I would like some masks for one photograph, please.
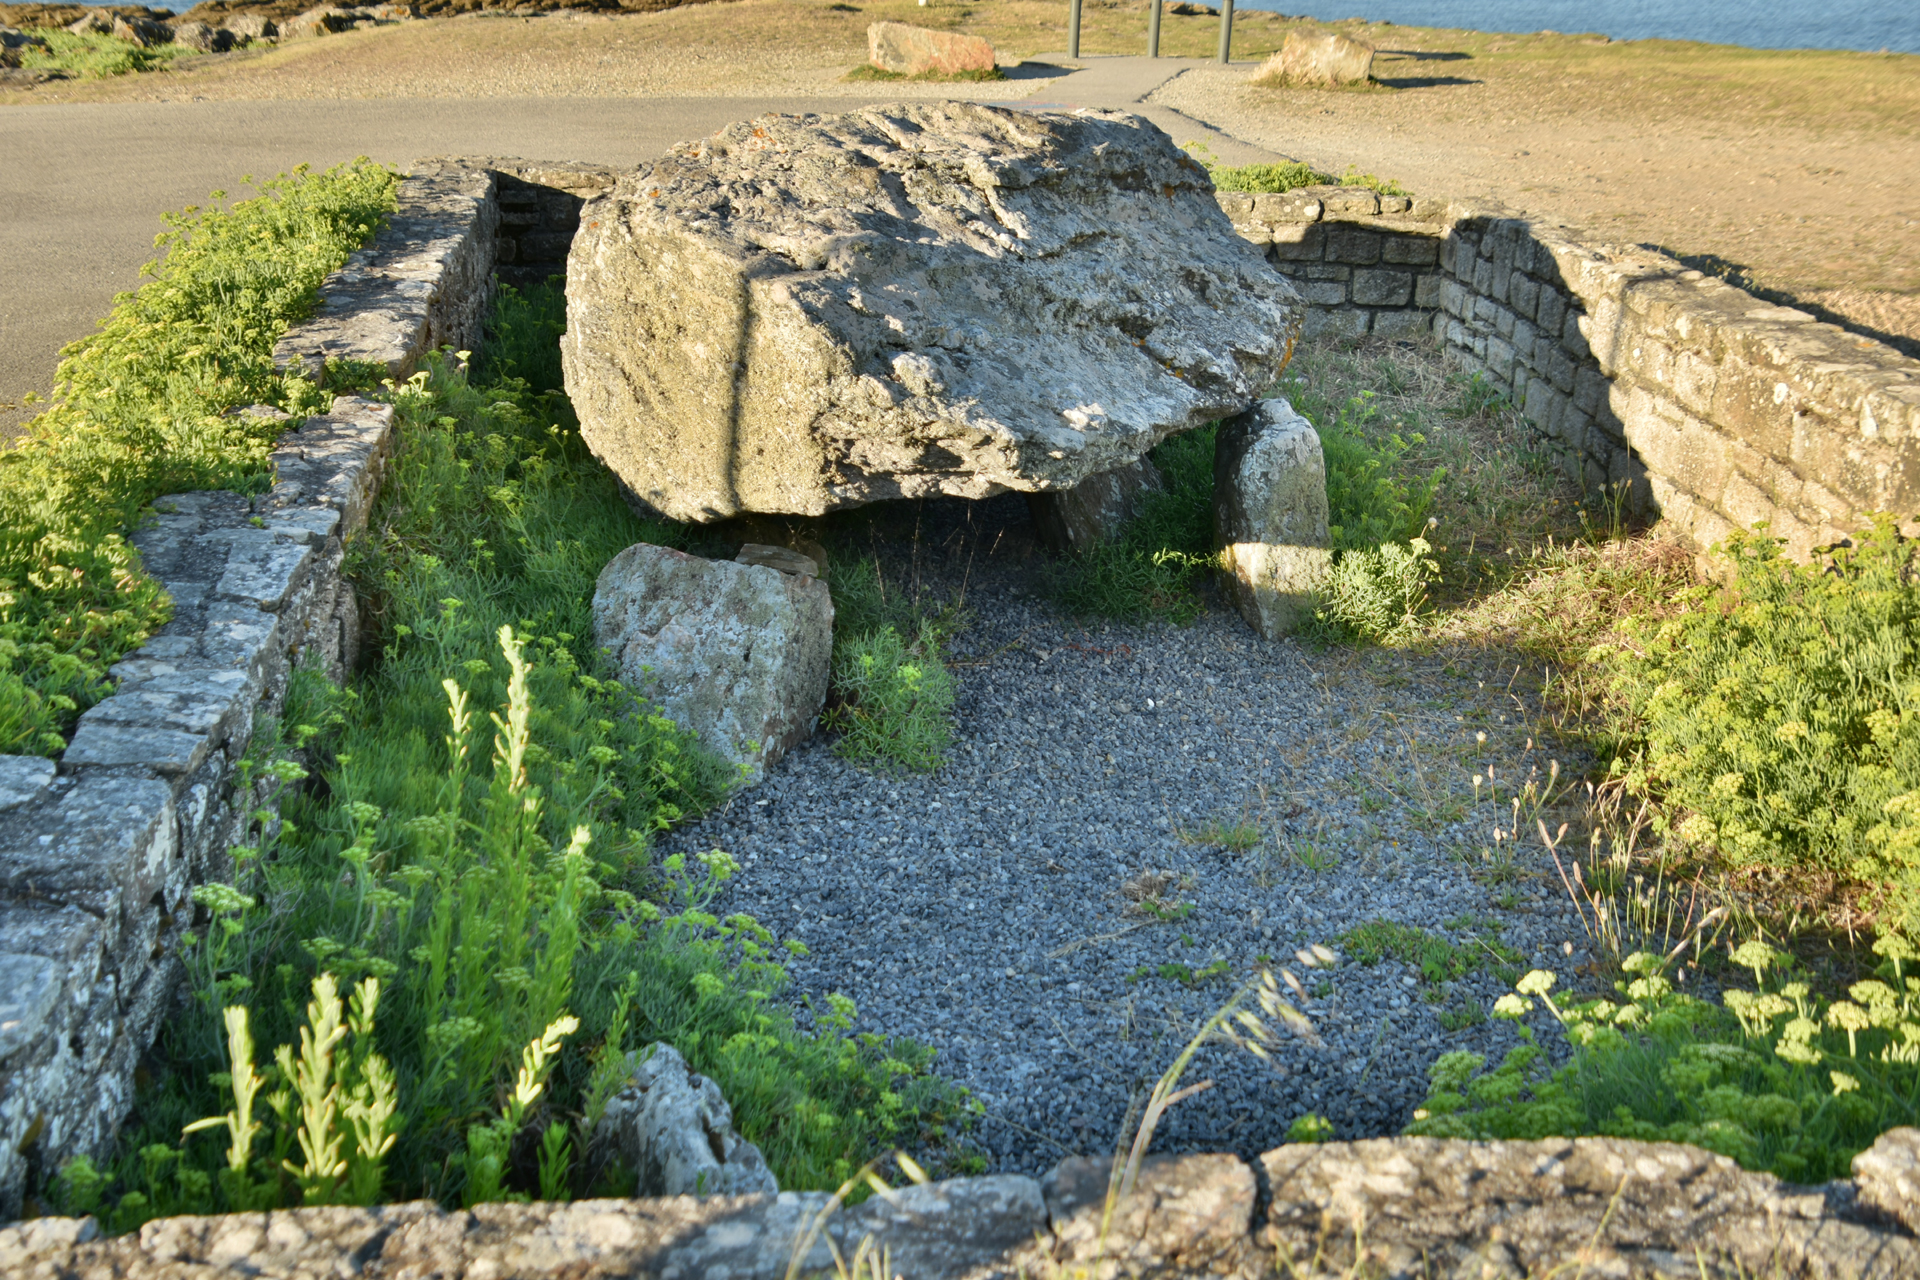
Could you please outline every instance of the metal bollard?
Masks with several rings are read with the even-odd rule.
[[[1230,63],[1233,17],[1234,10],[1233,6],[1234,0],[1222,0],[1220,33],[1219,38],[1218,61],[1222,66]]]
[[[1148,34],[1148,57],[1157,59],[1160,55],[1160,37],[1163,0],[1151,0],[1149,33]]]
[[[1080,55],[1080,41],[1082,6],[1082,0],[1070,0],[1070,10],[1067,55],[1069,59],[1077,60]]]

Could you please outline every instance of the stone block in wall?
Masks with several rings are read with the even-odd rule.
[[[1336,309],[1313,307],[1308,311],[1303,327],[1303,335],[1308,337],[1357,338],[1368,333],[1369,319],[1368,313],[1362,310],[1347,308]]]
[[[1369,330],[1372,336],[1391,339],[1403,339],[1431,333],[1433,328],[1433,319],[1430,314],[1420,311],[1400,309],[1377,311],[1371,316]]]
[[[1533,318],[1537,308],[1540,284],[1516,269],[1510,280],[1507,293],[1508,304],[1518,315],[1529,320]]]
[[[1373,190],[1363,187],[1322,187],[1316,189],[1316,193],[1323,204],[1326,217],[1369,217],[1380,213],[1380,198]]]
[[[1440,241],[1432,235],[1393,234],[1383,237],[1381,256],[1381,262],[1416,266],[1429,266],[1438,262]]]
[[[1271,239],[1267,252],[1268,259],[1277,264],[1295,261],[1320,261],[1326,257],[1327,228],[1322,224],[1310,223],[1294,226],[1279,226],[1270,231]]]
[[[1486,358],[1489,372],[1498,379],[1510,380],[1513,374],[1515,358],[1515,353],[1511,344],[1495,336],[1487,341]]]
[[[1425,285],[1430,281],[1438,280],[1437,290],[1440,308],[1449,316],[1462,318],[1469,314],[1472,298],[1466,286],[1456,279],[1430,276],[1422,278],[1421,284]]]
[[[1569,310],[1566,296],[1557,289],[1543,285],[1538,291],[1534,316],[1537,325],[1542,332],[1558,337],[1564,330],[1564,326]]]
[[[1323,281],[1302,280],[1295,281],[1296,287],[1309,305],[1315,307],[1336,307],[1348,302],[1348,285],[1341,280]]]
[[[1192,1276],[1240,1274],[1252,1255],[1248,1226],[1252,1220],[1257,1188],[1252,1170],[1236,1156],[1221,1153],[1152,1157],[1143,1162],[1134,1193],[1121,1201],[1110,1217],[1107,1211],[1112,1161],[1096,1157],[1075,1157],[1062,1161],[1041,1183],[1054,1234],[1056,1267],[1061,1263],[1093,1263],[1098,1274]]]
[[[1327,261],[1370,266],[1380,260],[1384,238],[1381,233],[1358,227],[1336,223],[1325,225],[1325,257]]]
[[[1438,273],[1425,273],[1417,276],[1414,291],[1413,306],[1424,309],[1430,309],[1440,306],[1444,286],[1450,281]]]
[[[1503,306],[1498,306],[1492,309],[1492,319],[1495,331],[1502,337],[1512,342],[1517,319],[1512,311]]]
[[[1411,300],[1413,289],[1413,277],[1407,272],[1378,269],[1364,269],[1355,271],[1352,283],[1352,301],[1369,306],[1397,307],[1404,306]]]
[[[1489,259],[1480,258],[1474,261],[1471,268],[1471,279],[1473,292],[1484,302],[1491,304],[1496,267]],[[1461,276],[1466,277],[1467,273],[1463,271]]]
[[[1608,382],[1591,364],[1576,368],[1572,393],[1575,403],[1586,413],[1595,415],[1606,401]]]
[[[1325,281],[1348,281],[1354,276],[1353,267],[1330,263],[1301,264],[1293,274],[1301,279]]]

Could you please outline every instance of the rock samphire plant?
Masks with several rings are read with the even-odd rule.
[[[320,282],[372,233],[392,207],[397,175],[364,159],[316,174],[301,168],[259,184],[254,198],[168,215],[164,258],[145,267],[149,282],[120,298],[99,331],[66,347],[56,375],[54,404],[28,424],[23,440],[0,450],[0,753],[58,754],[77,715],[112,690],[106,670],[167,620],[171,605],[122,536],[151,500],[166,493],[214,487],[258,492],[270,482],[265,463],[281,424],[225,411],[252,403],[272,403],[295,413],[321,411],[325,403],[310,380],[276,374],[270,354],[280,333],[311,310]]]

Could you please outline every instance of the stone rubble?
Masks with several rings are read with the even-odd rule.
[[[1237,609],[1254,630],[1269,640],[1287,635],[1306,618],[1332,564],[1325,461],[1317,431],[1283,399],[1275,397],[1220,425],[1216,439],[1214,490],[1215,538],[1224,549],[1225,584]]]
[[[600,573],[593,602],[595,637],[624,686],[699,739],[709,751],[743,768],[748,781],[757,781],[766,767],[812,733],[825,703],[832,656],[833,604],[825,582],[765,565],[708,560],[650,544],[636,544],[617,555]]]
[[[640,168],[587,206],[569,259],[564,369],[586,442],[642,501],[670,518],[706,523],[748,512],[812,515],[887,498],[1060,490],[1133,461],[1168,435],[1244,410],[1285,366],[1300,319],[1297,294],[1223,219],[1205,170],[1147,121],[1117,112],[1031,113],[953,101],[882,106],[835,116],[760,116]]]

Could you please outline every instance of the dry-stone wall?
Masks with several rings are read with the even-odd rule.
[[[176,994],[180,932],[193,924],[193,887],[230,874],[229,848],[246,837],[246,816],[271,799],[263,783],[242,790],[238,773],[259,718],[277,714],[293,667],[316,662],[336,676],[354,660],[358,637],[356,602],[339,573],[346,545],[367,520],[391,445],[391,407],[341,396],[328,413],[288,430],[272,456],[278,483],[258,498],[223,492],[181,493],[161,500],[132,540],[174,601],[174,617],[148,643],[113,668],[117,691],[85,714],[60,761],[0,756],[0,1217],[15,1215],[36,1179],[74,1153],[101,1153],[131,1106],[134,1072]],[[491,172],[481,167],[427,166],[403,183],[391,223],[326,283],[317,315],[278,344],[279,360],[351,359],[404,379],[428,349],[475,345],[486,304],[499,214]]]
[[[1104,1159],[1069,1158],[1041,1180],[1007,1174],[913,1186],[829,1217],[802,1260],[802,1274],[829,1274],[864,1243],[888,1259],[887,1273],[919,1280],[974,1280],[1055,1275],[1194,1277],[1490,1278],[1581,1274],[1623,1280],[1764,1276],[1774,1280],[1911,1280],[1920,1270],[1910,1190],[1920,1131],[1896,1129],[1856,1161],[1854,1181],[1797,1189],[1694,1148],[1608,1139],[1475,1143],[1412,1138],[1281,1147],[1251,1165],[1228,1153],[1153,1159],[1103,1228],[1110,1172]],[[596,1280],[645,1275],[686,1280],[780,1280],[829,1200],[823,1192],[489,1205],[449,1213],[431,1202],[156,1220],[132,1235],[103,1241],[92,1219],[44,1219],[0,1230],[0,1273],[22,1280],[181,1280],[218,1271],[257,1277],[440,1277],[444,1280]]]
[[[1281,194],[1220,194],[1220,202],[1243,235],[1268,247],[1269,260],[1294,279],[1312,305],[1306,332],[1397,337],[1431,329],[1455,358],[1512,398],[1590,492],[1619,484],[1634,514],[1661,513],[1703,551],[1731,531],[1765,520],[1797,558],[1855,531],[1868,511],[1920,514],[1920,361],[1789,308],[1773,306],[1654,251],[1583,243],[1566,230],[1494,208],[1380,195],[1362,188],[1318,187]]]

